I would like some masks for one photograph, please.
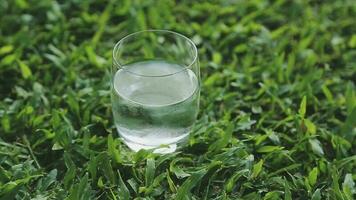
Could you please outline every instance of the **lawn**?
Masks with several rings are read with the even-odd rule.
[[[92,199],[183,200],[187,199],[206,200],[220,199],[263,200],[284,199],[311,200],[351,200],[356,198],[356,88],[356,3],[352,0],[303,1],[275,0],[178,1],[158,0],[83,1],[77,0],[56,1],[46,0],[1,0],[0,5],[0,200],[25,199],[43,200],[50,199],[85,200]],[[178,151],[171,154],[161,155],[148,151],[131,152],[121,141],[113,124],[110,99],[110,68],[112,64],[112,50],[115,43],[127,34],[144,29],[169,29],[183,34],[192,39],[198,47],[201,71],[201,96],[198,120],[186,144]]]

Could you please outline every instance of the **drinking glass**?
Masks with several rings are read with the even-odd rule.
[[[128,147],[135,151],[142,149],[155,149],[154,152],[161,153],[167,153],[174,152],[177,148],[178,144],[186,140],[197,117],[199,107],[200,85],[199,64],[196,46],[190,39],[176,32],[165,30],[147,30],[130,34],[119,41],[115,46],[113,50],[113,61],[111,77],[111,97],[114,120],[115,125],[119,134]]]

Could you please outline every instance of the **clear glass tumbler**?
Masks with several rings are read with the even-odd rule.
[[[113,50],[113,62],[111,78],[111,94],[114,122],[118,132],[128,147],[135,151],[142,149],[150,149],[155,148],[154,152],[161,153],[168,153],[173,152],[177,149],[177,144],[183,142],[189,134],[198,114],[200,89],[199,64],[197,52],[197,48],[191,40],[181,34],[165,30],[148,30],[130,34],[119,41],[115,46]]]

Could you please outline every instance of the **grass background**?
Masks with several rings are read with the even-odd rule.
[[[354,1],[301,1],[278,0],[274,1],[257,0],[243,1],[162,1],[145,0],[97,1],[1,0],[0,5],[0,200],[23,199],[65,199],[76,200],[99,199],[268,199],[323,199],[351,200],[355,198],[356,162],[356,95],[355,91],[356,69],[356,5]],[[201,108],[198,121],[188,143],[181,151],[167,155],[157,155],[148,151],[132,152],[118,139],[112,120],[109,90],[109,71],[111,64],[111,53],[114,43],[124,36],[132,32],[151,28],[175,30],[193,39],[199,50],[202,80]]]

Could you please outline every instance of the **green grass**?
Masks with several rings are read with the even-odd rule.
[[[0,200],[25,199],[61,199],[76,200],[99,199],[208,199],[274,199],[351,200],[355,198],[356,162],[356,92],[355,88],[356,72],[356,3],[351,1],[289,1],[285,0],[271,1],[254,0],[244,1],[178,1],[129,1],[90,1],[68,0],[63,3],[47,0],[1,0],[0,7]],[[178,152],[166,155],[158,155],[148,151],[131,152],[117,136],[112,120],[109,87],[109,71],[111,64],[111,51],[115,42],[129,33],[149,28],[170,29],[181,33],[193,39],[199,50],[202,80],[201,107],[198,122],[186,145]]]

